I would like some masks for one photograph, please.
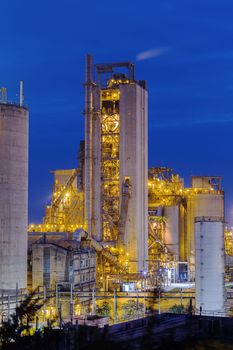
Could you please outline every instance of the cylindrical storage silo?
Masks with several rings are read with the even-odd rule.
[[[194,280],[195,270],[195,232],[194,223],[195,217],[206,217],[210,216],[210,217],[214,216],[223,217],[224,215],[224,195],[223,191],[213,191],[213,193],[209,193],[207,190],[207,193],[193,193],[188,197],[187,206],[187,235],[185,247],[185,255],[187,258],[189,266],[189,278],[191,281]]]
[[[224,242],[224,225],[223,218],[219,217],[195,217],[195,250],[196,266],[195,277],[196,305],[196,312],[199,313],[200,311],[204,314],[213,314],[221,316],[225,316],[225,265]]]
[[[167,246],[170,252],[175,256],[178,261],[179,259],[179,207],[178,205],[174,205],[172,206],[164,207],[164,214],[166,221],[165,243]]]
[[[27,287],[27,233],[28,199],[28,109],[16,105],[6,104],[0,104],[0,292],[10,292],[16,289],[17,285],[19,289]]]

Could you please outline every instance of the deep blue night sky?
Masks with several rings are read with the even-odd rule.
[[[82,84],[85,76],[84,55],[92,52],[95,62],[119,61],[131,60],[136,62],[136,78],[148,80],[149,92],[149,166],[160,166],[166,165],[185,178],[185,182],[188,186],[190,175],[223,175],[223,187],[226,192],[226,209],[228,224],[233,225],[233,166],[232,161],[233,139],[232,135],[233,117],[233,0],[144,0],[119,0],[115,2],[106,1],[52,0],[10,0],[1,2],[1,11],[0,31],[1,35],[0,68],[0,85],[7,87],[9,99],[14,100],[18,91],[18,81],[23,78],[25,85],[25,101],[30,109],[30,156],[29,189],[29,222],[40,222],[46,204],[50,197],[52,177],[48,170],[75,167],[79,140],[83,138],[83,121],[84,93]]]

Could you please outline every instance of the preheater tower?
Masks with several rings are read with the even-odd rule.
[[[0,104],[0,291],[10,292],[16,289],[17,285],[19,289],[27,287],[27,235],[28,193],[28,110],[22,106],[9,104],[6,102]]]
[[[97,240],[116,247],[128,254],[129,258],[129,272],[141,272],[147,270],[148,240],[148,220],[147,216],[148,204],[147,179],[148,163],[148,151],[147,120],[148,116],[147,103],[147,93],[145,81],[135,81],[134,76],[134,64],[127,62],[100,64],[92,66],[92,57],[88,54],[86,64],[85,103],[85,218],[88,232]],[[92,79],[94,70],[97,79]]]

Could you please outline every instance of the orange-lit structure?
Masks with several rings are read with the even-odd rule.
[[[43,222],[39,225],[30,225],[29,232],[75,232],[78,228],[83,230],[82,239],[86,239],[98,253],[97,266],[97,277],[99,284],[106,284],[106,278],[122,283],[128,281],[148,280],[147,287],[176,281],[195,280],[195,245],[194,222],[197,216],[215,216],[224,217],[224,193],[221,188],[221,177],[196,176],[192,178],[191,188],[185,188],[183,179],[168,168],[148,168],[147,105],[147,91],[145,81],[136,81],[134,75],[134,64],[126,62],[93,65],[91,56],[87,56],[85,90],[85,142],[81,144],[79,155],[79,166],[73,170],[54,170],[54,182],[51,205],[47,206]]]

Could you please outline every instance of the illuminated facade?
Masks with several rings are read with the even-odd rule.
[[[81,169],[76,169],[56,170],[52,172],[54,175],[54,181],[52,191],[52,199],[51,203],[46,205],[44,218],[42,224],[36,225],[31,224],[29,227],[29,232],[74,232],[78,228],[82,228],[84,225],[84,195],[82,190],[80,177]]]
[[[107,279],[117,280],[119,284],[126,280],[135,281],[148,277],[148,286],[195,279],[195,217],[208,216],[224,217],[224,193],[221,188],[221,177],[196,176],[192,178],[192,187],[185,188],[183,179],[168,168],[148,168],[148,152],[147,93],[145,81],[136,81],[134,77],[134,65],[129,62],[93,65],[91,56],[87,56],[85,90],[85,142],[81,142],[78,168],[69,170],[55,170],[54,175],[54,183],[51,203],[47,206],[43,224],[29,226],[29,232],[81,232],[82,239],[87,241],[97,252],[97,281],[103,289]]]
[[[93,66],[91,56],[87,56],[86,79],[85,129],[85,219],[87,230],[97,240],[104,244],[118,248],[122,255],[127,253],[129,257],[128,270],[133,273],[147,271],[147,248],[148,226],[146,211],[148,199],[147,190],[147,159],[148,155],[147,142],[147,93],[144,81],[135,81],[134,76],[134,66],[130,63],[102,64]],[[93,68],[98,77],[97,81],[92,78]],[[121,71],[128,70],[125,75]],[[116,72],[120,69],[120,73]]]
[[[224,193],[221,187],[221,177],[200,176],[192,177],[191,182],[191,188],[185,188],[183,180],[170,169],[166,168],[151,168],[149,171],[148,187],[149,195],[149,261],[155,261],[154,267],[157,272],[160,266],[171,268],[176,267],[176,279],[182,279],[180,276],[185,273],[187,279],[195,281],[195,232],[194,225],[196,217],[204,217],[209,216],[224,217]],[[156,245],[152,242],[156,240]]]

